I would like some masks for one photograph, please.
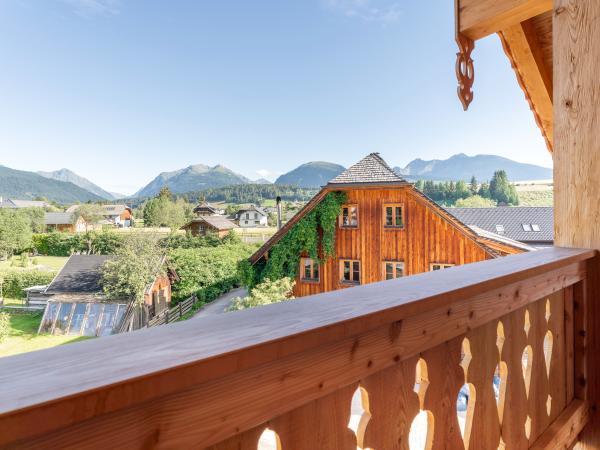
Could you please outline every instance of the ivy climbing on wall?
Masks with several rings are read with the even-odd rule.
[[[287,277],[294,279],[298,271],[301,255],[306,254],[311,258],[323,263],[327,258],[334,256],[335,246],[335,233],[337,220],[342,206],[346,201],[346,194],[342,192],[329,192],[313,210],[300,219],[279,242],[271,248],[266,263],[260,260],[252,267],[248,261],[244,261],[240,266],[241,277],[245,285],[252,287],[266,278],[275,280]]]

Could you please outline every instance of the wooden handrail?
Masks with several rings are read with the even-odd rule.
[[[537,300],[583,280],[586,273],[586,261],[596,256],[592,250],[554,248],[540,251],[314,296],[257,309],[204,318],[0,359],[0,446],[35,442],[35,446],[84,447],[81,432],[95,445],[102,443],[113,446],[115,440],[141,447],[150,442],[164,442],[168,435],[169,445],[185,447],[194,443],[213,444],[291,409],[431,348]]]

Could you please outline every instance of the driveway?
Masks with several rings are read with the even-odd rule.
[[[237,288],[219,297],[198,311],[193,317],[203,317],[217,314],[221,314],[225,312],[228,307],[233,299],[237,297],[243,297],[247,295],[247,290],[244,288]]]

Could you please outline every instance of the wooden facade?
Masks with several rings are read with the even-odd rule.
[[[495,257],[495,253],[480,243],[462,227],[448,219],[448,215],[409,185],[401,187],[388,187],[350,188],[346,190],[348,205],[356,205],[358,212],[358,225],[354,227],[345,227],[339,224],[336,233],[336,247],[335,256],[327,260],[319,269],[319,281],[305,279],[302,264],[296,279],[294,294],[299,297],[353,286],[357,283],[343,281],[340,272],[341,260],[360,261],[360,285],[385,280],[384,262],[403,262],[405,276],[429,271],[431,264],[446,264],[459,265],[481,261]],[[402,227],[384,227],[384,204],[401,204],[404,218]],[[518,253],[521,251],[502,245],[507,253]]]

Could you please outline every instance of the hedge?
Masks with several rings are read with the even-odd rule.
[[[113,232],[107,231],[98,232],[76,233],[74,234],[57,232],[34,234],[32,239],[33,243],[33,248],[40,254],[52,256],[69,256],[74,253],[107,254],[114,254],[115,251],[122,242],[123,236]]]
[[[18,299],[27,297],[23,290],[25,288],[38,285],[45,285],[50,283],[56,274],[56,272],[35,270],[21,271],[13,270],[15,271],[10,271],[0,272],[0,281],[3,281],[3,297]]]
[[[237,268],[238,263],[249,256],[255,247],[244,244],[225,244],[218,247],[208,247],[189,249],[178,249],[170,251],[170,259],[180,279],[173,287],[173,296],[175,303],[194,294],[201,300],[206,302],[211,301],[241,283]]]

